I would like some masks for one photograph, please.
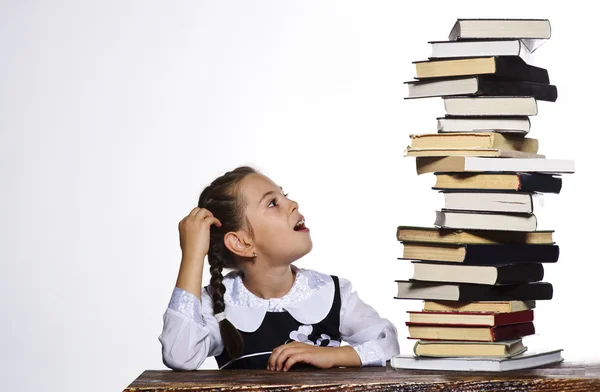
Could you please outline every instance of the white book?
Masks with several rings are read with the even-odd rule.
[[[532,62],[533,57],[525,44],[520,39],[513,39],[511,40],[496,40],[474,41],[430,41],[431,49],[431,58],[453,58],[476,57],[499,56],[518,56],[528,63]]]
[[[537,227],[537,219],[535,215],[531,214],[514,214],[481,212],[464,212],[443,210],[441,211],[436,211],[436,218],[434,225],[438,227],[445,228],[472,230],[489,230],[512,231],[523,231],[528,232],[535,231]]]
[[[513,370],[533,368],[550,364],[562,362],[562,349],[540,352],[526,352],[510,358],[480,357],[473,357],[469,358],[459,357],[435,358],[427,357],[418,357],[410,355],[404,356],[395,356],[391,358],[391,367],[399,369],[432,370],[439,371],[469,371],[500,372]]]
[[[447,115],[454,116],[535,116],[538,112],[537,102],[534,97],[518,96],[479,96],[475,97],[469,96],[457,96],[455,97],[443,97],[444,106]],[[422,94],[432,93],[432,91],[416,91]]]
[[[453,156],[445,157],[416,157],[417,174],[421,174],[433,172],[526,172],[552,173],[556,174],[565,173],[575,173],[575,164],[573,160],[557,159],[523,158],[501,158]]]
[[[487,132],[491,131],[501,133],[526,135],[530,131],[531,123],[527,116],[515,117],[508,117],[479,116],[475,117],[441,117],[437,118],[437,129],[439,133]]]
[[[542,195],[528,193],[508,192],[477,192],[455,191],[447,191],[443,193],[445,203],[444,208],[448,210],[454,210],[492,212],[518,213],[529,214],[533,213],[535,204],[538,204]]]
[[[521,39],[531,52],[534,52],[540,45],[551,37],[551,26],[548,19],[458,19],[449,34],[448,41],[471,39]]]

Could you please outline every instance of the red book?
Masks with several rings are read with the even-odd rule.
[[[484,341],[501,341],[519,338],[525,336],[534,334],[535,330],[532,322],[491,327],[489,326],[454,326],[432,325],[415,324],[407,322],[409,333],[411,339],[436,340]]]
[[[534,320],[533,310],[522,311],[509,313],[475,312],[426,312],[408,311],[409,315],[409,322],[413,325],[425,325],[468,326],[498,326],[530,322]]]

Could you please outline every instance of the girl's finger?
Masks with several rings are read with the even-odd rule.
[[[289,357],[285,363],[284,368],[282,369],[285,373],[286,372],[295,364],[299,362],[304,362],[305,360],[305,354],[304,352],[300,352],[293,355]]]
[[[213,217],[213,214],[208,210],[203,208],[195,215],[197,219],[204,219],[208,217]]]
[[[280,354],[284,347],[285,346],[277,346],[272,352],[269,358],[267,368],[271,370],[275,370],[276,368],[276,364],[277,358]]]
[[[275,370],[275,366],[274,366],[276,358],[279,352],[273,351],[270,356],[267,365],[267,369],[270,370]]]
[[[221,227],[222,225],[220,221],[217,218],[213,217],[208,217],[203,221],[209,225],[209,227],[213,224],[214,224],[218,227]]]
[[[304,351],[302,348],[298,347],[292,347],[288,348],[285,348],[277,358],[276,363],[276,370],[278,371],[283,370],[284,364],[288,358],[298,353],[300,353]]]
[[[201,210],[199,207],[196,207],[194,208],[190,211],[189,216],[194,216],[198,214]]]

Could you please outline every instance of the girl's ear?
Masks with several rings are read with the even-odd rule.
[[[224,241],[225,245],[230,251],[238,256],[247,258],[253,256],[252,249],[253,249],[252,244],[244,233],[240,231],[236,232],[230,232],[226,233],[224,237]]]

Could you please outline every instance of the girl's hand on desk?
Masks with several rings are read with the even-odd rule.
[[[312,365],[321,369],[330,368],[336,366],[361,366],[360,358],[354,349],[348,346],[340,347],[327,347],[315,346],[299,342],[292,342],[278,347],[274,349],[269,359],[267,369],[278,371],[287,371],[295,364],[300,362]]]

